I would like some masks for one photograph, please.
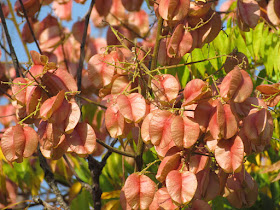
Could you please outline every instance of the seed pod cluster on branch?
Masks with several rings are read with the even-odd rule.
[[[269,109],[277,109],[280,99],[280,83],[263,84],[255,78],[261,78],[263,71],[251,73],[261,63],[254,60],[260,47],[252,44],[261,40],[246,40],[250,35],[246,34],[259,26],[261,20],[269,37],[280,25],[279,0],[262,1],[244,0],[231,1],[220,8],[232,8],[228,11],[218,11],[214,1],[166,0],[93,0],[89,12],[82,18],[74,22],[70,30],[63,24],[73,18],[71,11],[76,3],[84,4],[86,0],[50,0],[46,1],[32,0],[17,0],[14,9],[19,16],[25,17],[26,21],[21,29],[22,41],[29,43],[36,42],[39,52],[30,51],[30,64],[26,69],[21,65],[10,69],[0,62],[0,94],[9,99],[9,104],[0,106],[0,121],[4,128],[0,135],[0,182],[13,189],[9,179],[2,179],[2,159],[6,167],[29,161],[32,169],[36,168],[35,161],[40,162],[48,182],[50,173],[54,183],[58,180],[51,172],[67,177],[62,182],[69,190],[69,195],[55,194],[60,207],[72,202],[77,206],[76,197],[90,197],[83,194],[88,189],[94,200],[94,208],[99,209],[103,203],[107,209],[120,207],[124,209],[211,209],[214,205],[212,201],[222,196],[235,208],[250,208],[258,198],[258,184],[246,170],[246,160],[255,154],[264,152],[270,145],[276,123]],[[44,4],[52,8],[54,12],[39,20],[39,15]],[[91,38],[91,32],[97,28],[107,28],[102,38]],[[225,43],[213,44],[215,39],[223,40],[223,35],[230,39],[224,51],[218,48]],[[41,180],[37,177],[35,185],[31,195],[37,195]],[[222,29],[227,23],[235,28],[229,35]],[[109,185],[110,192],[102,192],[104,182]],[[240,52],[235,47],[236,39],[243,47]],[[54,193],[60,191],[48,183]],[[2,203],[2,190],[0,186],[0,207]],[[243,46],[245,42],[251,44],[248,49]],[[93,156],[101,156],[98,162]],[[46,207],[50,204],[37,202]],[[5,193],[5,204],[9,195]],[[268,61],[268,56],[261,55]],[[148,7],[143,10],[145,2]],[[5,10],[5,5],[0,7]]]
[[[225,190],[228,177],[232,174],[244,173],[242,171],[245,155],[249,155],[253,152],[261,152],[270,142],[274,128],[271,115],[265,102],[261,98],[250,97],[253,91],[253,83],[248,73],[237,65],[228,72],[219,82],[214,80],[212,84],[208,80],[194,79],[187,83],[184,89],[180,90],[180,85],[177,79],[169,74],[161,74],[153,76],[151,83],[151,88],[154,96],[144,98],[136,87],[144,87],[137,80],[133,83],[120,80],[118,86],[123,87],[117,94],[111,92],[115,83],[114,77],[132,77],[138,74],[141,69],[135,69],[131,72],[124,72],[118,76],[119,65],[115,64],[121,61],[113,58],[111,64],[103,59],[113,53],[105,55],[95,55],[98,63],[103,61],[102,71],[95,70],[97,65],[90,66],[88,70],[96,74],[91,81],[94,83],[109,78],[103,87],[108,89],[106,100],[105,125],[112,138],[125,138],[133,127],[139,127],[141,131],[141,138],[148,147],[154,146],[156,153],[162,161],[158,169],[156,177],[166,188],[166,192],[172,204],[178,207],[186,205],[193,199],[198,199],[196,205],[207,205],[201,199],[211,200],[220,195],[225,195],[233,205],[240,205],[230,198],[236,194],[228,194]],[[149,180],[149,188],[142,188],[140,182],[131,178],[140,189],[130,194],[132,185],[128,179],[124,187],[121,201],[132,208],[150,205],[160,207],[161,203],[150,198],[158,199],[156,195],[157,191],[147,192],[141,189],[148,189],[155,184],[142,174],[132,174],[137,177],[142,177]],[[205,185],[200,186],[202,182],[198,180],[205,176],[212,180],[205,181]],[[211,183],[216,190],[207,192],[206,186]],[[250,206],[254,203],[248,198],[248,202],[244,201],[243,206]],[[114,74],[109,77],[101,72],[110,71]],[[256,186],[254,183],[248,190],[252,190],[255,194]],[[240,193],[242,188],[234,188],[234,193]],[[257,87],[260,91],[266,85],[261,85]],[[225,182],[223,181],[225,174],[227,176]],[[241,196],[249,196],[247,192]],[[162,193],[163,188],[157,190]],[[251,199],[257,199],[255,195]],[[99,80],[95,80],[98,76]]]
[[[73,152],[81,156],[91,154],[95,151],[96,136],[92,127],[86,123],[80,123],[81,111],[73,96],[77,93],[77,87],[73,76],[63,69],[57,68],[55,63],[49,62],[47,57],[36,52],[32,51],[33,64],[27,74],[25,78],[17,78],[13,79],[12,92],[15,100],[16,114],[19,120],[19,124],[6,130],[2,137],[1,146],[3,153],[7,160],[11,162],[15,160],[21,162],[23,157],[28,157],[32,155],[37,148],[38,142],[40,142],[40,148],[43,155],[48,158],[57,159],[61,158],[65,152]],[[23,126],[23,123],[34,124],[38,127],[38,135],[33,128],[27,126]],[[10,142],[10,138],[15,140]]]

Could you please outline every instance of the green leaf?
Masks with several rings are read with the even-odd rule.
[[[181,82],[181,87],[185,87],[189,79],[190,73],[190,71],[188,67],[186,65],[183,71],[180,71],[184,74],[181,76],[180,84]]]
[[[192,65],[192,67],[193,73],[195,77],[200,77],[196,72],[198,71],[202,77],[203,78],[204,78],[206,69],[206,65],[208,65],[204,63],[206,62],[199,62]],[[197,48],[193,50],[191,54],[191,58],[192,62],[204,60],[204,57],[201,49],[200,49]]]
[[[108,159],[107,158],[107,163],[105,167],[108,167],[108,171],[110,175],[115,181],[119,180],[121,176],[122,178],[122,166],[121,168],[122,162],[122,156],[116,153],[112,153]]]
[[[216,57],[216,52],[213,46],[213,44],[209,43],[211,44],[205,44],[203,48],[202,47],[202,52],[204,56],[204,59],[208,59],[211,58]],[[214,71],[217,71],[219,69],[218,64],[218,60],[216,59],[211,59],[208,61],[204,63],[207,63],[206,69],[207,67],[207,73],[210,74],[214,73]]]
[[[185,87],[186,84],[189,79],[190,71],[187,65],[184,66],[176,68],[177,70],[177,74],[179,81],[181,85],[181,87]],[[182,63],[182,64],[187,62],[186,57],[184,56],[180,63]]]
[[[245,36],[246,41],[246,45],[251,55],[254,55],[253,50],[253,31],[251,28],[249,32],[242,32]]]
[[[247,47],[247,43],[246,45],[247,39],[245,43],[245,41],[243,37],[242,37],[240,33],[240,29],[236,29],[235,32],[235,47],[237,47],[238,51],[244,53],[247,57],[250,63],[251,61],[251,54]]]
[[[1,191],[2,195],[6,195],[6,177],[3,169],[2,160],[0,160],[0,193]]]
[[[274,203],[273,202],[273,201],[268,195],[261,192],[259,194],[259,197],[254,206],[256,206],[258,203],[258,206],[261,206],[257,209],[263,209],[261,208],[265,206],[266,208],[267,209],[274,209],[276,207]]]
[[[220,52],[222,54],[229,54],[231,52],[230,45],[231,40],[230,39],[232,36],[232,32],[231,34],[232,29],[231,28],[227,28],[224,32],[219,33],[219,35],[215,38],[213,42],[212,42],[216,50]]]
[[[260,56],[259,52],[260,50],[261,43],[263,40],[263,34],[264,22],[262,22],[258,24],[255,28],[253,32],[253,48],[255,59],[256,60],[258,60]]]
[[[274,47],[270,46],[268,50],[267,61],[265,64],[266,70],[266,72],[268,76],[272,76],[274,65],[274,57],[273,55],[274,51]]]
[[[224,208],[224,200],[226,199],[222,198],[224,197],[218,196],[213,200],[212,201],[212,209],[219,210],[223,210]]]
[[[248,156],[247,159],[248,161],[255,164],[256,165],[258,165],[256,159],[256,154],[252,154]]]
[[[269,27],[266,27],[263,32],[262,37],[262,39],[260,45],[260,51],[259,51],[262,58],[264,58],[266,50],[265,51],[266,41],[270,33],[269,32]]]
[[[97,109],[97,106],[93,104],[86,104],[82,106],[82,115],[83,121],[89,122],[91,124],[93,120],[94,115]]]
[[[24,183],[25,184],[28,186],[31,186],[32,181],[31,177],[31,173],[33,172],[29,164],[29,159],[26,158],[25,160],[24,158],[22,163],[14,163],[13,165],[17,175],[18,181],[19,186],[22,187]]]
[[[280,65],[279,67],[280,61],[279,62],[280,57],[279,53],[280,45],[280,41],[279,39],[277,43],[276,41],[276,45],[274,45],[273,52],[270,56],[272,57],[273,61],[273,68],[275,72],[275,74],[277,77],[278,80],[279,78],[279,73]]]
[[[97,122],[97,128],[100,129],[102,124],[102,117],[104,113],[101,109],[97,114],[96,120]]]
[[[91,179],[91,177],[90,172],[88,168],[88,164],[86,160],[82,158],[78,157],[69,156],[74,163],[74,169],[77,174],[82,180],[83,181],[89,183],[89,182]]]
[[[124,161],[125,170],[128,174],[132,174],[134,171],[134,165],[129,164],[125,159]]]
[[[269,73],[272,73],[273,67],[273,61],[271,64],[271,59],[270,55],[271,51],[271,47],[272,43],[273,33],[269,33],[265,41],[264,50],[263,48],[264,53],[263,58],[263,62],[265,66],[267,75],[270,76],[272,75]]]
[[[270,188],[272,195],[272,199],[275,205],[279,205],[280,199],[280,187],[279,182],[273,182],[272,184],[271,182]]]
[[[71,203],[71,210],[81,209],[84,210],[88,210],[90,209],[90,205],[89,205],[92,200],[91,198],[90,200],[90,194],[87,190],[83,189],[82,189],[81,193],[74,199],[73,200]]]
[[[278,46],[279,47],[275,48],[275,54],[276,52],[275,59],[275,63],[276,67],[275,68],[275,72],[276,70],[278,75],[279,75],[280,69],[280,45],[278,41]]]
[[[109,177],[105,175],[104,170],[104,168],[102,172],[102,173],[99,179],[100,183],[101,190],[104,192],[109,192],[115,190],[114,185],[113,187],[113,182],[109,180],[111,179],[107,178]]]

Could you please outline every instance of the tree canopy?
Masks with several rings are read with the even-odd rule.
[[[8,0],[1,3],[0,11],[1,23],[0,102],[0,208],[7,209],[39,208],[50,209],[243,209],[280,208],[280,152],[279,108],[280,94],[280,0],[231,0],[215,1],[196,0],[18,0],[14,2]],[[72,14],[80,8],[85,11],[82,18]],[[16,34],[18,43],[11,38],[11,27]],[[27,58],[19,57],[19,53],[24,53]]]

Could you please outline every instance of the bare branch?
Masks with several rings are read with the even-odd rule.
[[[218,56],[217,56],[210,58],[205,59],[197,61],[190,62],[186,63],[173,65],[167,66],[165,66],[157,68],[157,70],[162,70],[167,69],[180,67],[188,65],[190,65],[202,62],[208,61],[214,59],[215,59],[226,56],[228,57],[232,57],[229,55],[220,55]]]
[[[113,147],[108,145],[102,141],[98,139],[96,139],[97,143],[101,144],[103,146],[109,150],[109,151],[117,153],[121,155],[134,158],[135,156],[136,155],[123,151],[119,150]]]
[[[14,12],[14,10],[10,0],[7,0],[8,5],[10,12],[11,16],[11,20],[14,24],[16,30],[21,41],[25,51],[26,55],[28,58],[28,60],[31,60],[31,56],[29,52],[29,50],[26,44],[23,40],[22,34],[18,23],[17,22]]]
[[[13,114],[2,116],[0,116],[0,118],[4,118],[9,117],[17,115],[15,113]]]
[[[6,47],[1,44],[3,43],[0,43],[0,46],[5,52],[7,54],[11,57],[10,51],[9,53],[8,50],[5,48]]]
[[[109,157],[112,153],[112,151],[108,150],[107,152],[102,159],[101,164],[102,162],[103,168],[106,164],[106,162]],[[118,139],[117,138],[113,140],[110,146],[112,147],[117,143]]]
[[[120,22],[122,26],[123,26],[133,33],[138,37],[145,40],[146,38],[147,37],[143,37],[134,30],[133,29],[128,26],[130,25],[128,25],[121,20],[112,13],[110,13],[116,20]]]
[[[12,96],[0,87],[0,92],[1,92],[11,99],[12,101]]]
[[[81,84],[82,74],[83,64],[85,57],[85,47],[87,35],[88,26],[89,22],[90,15],[93,7],[95,3],[95,0],[92,0],[90,6],[90,7],[85,17],[85,22],[83,34],[82,41],[80,48],[80,55],[79,64],[77,72],[77,81],[78,91],[82,90],[81,89]]]
[[[102,172],[102,170],[106,164],[106,162],[109,157],[112,153],[113,152],[108,150],[101,162],[98,161],[91,156],[91,155],[87,157],[88,161],[89,169],[91,173],[93,184],[92,183],[93,195],[94,209],[97,210],[101,210],[101,199],[102,191],[100,187],[99,178]],[[111,143],[110,147],[113,147],[117,141],[117,139],[113,139],[115,140]]]
[[[95,105],[100,107],[104,109],[107,109],[107,107],[103,105],[91,100],[80,95],[76,95],[78,98],[82,99],[91,104],[95,104]]]
[[[40,150],[41,149],[38,149],[40,165],[43,170],[44,170],[45,178],[46,181],[52,190],[53,192],[56,196],[57,200],[61,207],[65,210],[70,210],[69,206],[66,203],[60,191],[57,186],[57,183],[55,182],[54,175],[51,171],[47,162],[45,158],[42,154]]]
[[[9,45],[11,57],[13,61],[13,64],[15,68],[16,72],[16,76],[18,77],[22,76],[21,69],[20,71],[20,66],[13,46],[11,40],[6,23],[6,22],[3,11],[2,7],[2,3],[0,9],[0,15],[3,27],[4,27],[5,34]]]
[[[29,20],[24,6],[22,0],[19,0],[19,1],[21,5],[21,7],[23,11],[24,16],[26,20],[30,31],[33,38],[38,49],[41,55],[42,53],[42,52],[36,38],[32,27]]]
[[[83,187],[92,194],[93,194],[93,192],[91,186],[87,183],[82,180],[78,175],[75,170],[72,166],[69,160],[65,154],[64,153],[63,157],[71,171],[74,175],[78,181],[79,181],[82,186]]]
[[[48,203],[40,198],[34,197],[33,198],[33,199],[35,203],[36,204],[44,206],[45,209],[49,210],[53,210],[58,209],[56,207],[52,206]]]
[[[151,70],[152,70],[156,69],[158,57],[158,53],[160,42],[160,38],[162,33],[162,29],[163,19],[160,17],[158,20],[158,24],[157,33],[156,42],[154,48],[152,61],[151,66]]]

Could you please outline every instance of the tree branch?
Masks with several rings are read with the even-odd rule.
[[[83,187],[92,194],[93,194],[93,192],[91,186],[87,183],[82,180],[78,175],[75,170],[72,166],[69,160],[65,154],[64,153],[63,157],[71,171],[74,175],[78,181],[79,181],[82,186]]]
[[[17,32],[22,42],[26,55],[28,58],[28,60],[31,60],[31,58],[28,48],[26,44],[23,40],[21,32],[15,16],[13,7],[10,1],[11,0],[7,0],[7,1],[9,8],[11,16],[12,16],[11,19],[13,22],[15,26]]]
[[[208,61],[214,59],[215,59],[226,56],[228,57],[232,57],[229,55],[221,55],[217,56],[210,58],[205,59],[197,61],[190,62],[186,63],[173,65],[160,67],[156,69],[161,70],[173,68],[180,67],[188,65],[190,65],[202,62]]]
[[[103,105],[91,100],[80,95],[77,95],[78,98],[82,99],[91,104],[95,104],[95,105],[100,107],[104,109],[107,109],[107,107]]]
[[[115,19],[121,23],[121,25],[122,25],[137,36],[138,37],[144,40],[146,40],[146,38],[141,36],[141,35],[136,32],[136,31],[129,27],[129,25],[128,25],[121,20],[112,13],[110,13]]]
[[[21,72],[19,63],[13,46],[11,40],[6,23],[6,22],[3,11],[2,7],[2,3],[1,5],[0,10],[0,15],[3,27],[4,27],[5,34],[9,45],[11,57],[16,71],[16,76],[18,77],[22,76],[22,72]]]
[[[11,99],[12,101],[12,96],[0,87],[0,92],[1,92]]]
[[[38,149],[40,165],[43,170],[44,170],[45,178],[46,181],[52,190],[53,192],[56,196],[58,202],[61,207],[65,210],[70,210],[69,206],[66,203],[59,189],[58,188],[54,178],[54,174],[51,171],[47,162],[45,158],[42,154],[40,150]]]
[[[21,7],[23,11],[24,16],[26,20],[30,31],[33,38],[38,49],[40,54],[42,54],[42,52],[36,38],[32,27],[29,20],[24,6],[22,0],[19,0],[19,1],[21,5]]]
[[[7,54],[11,57],[10,51],[9,53],[8,50],[3,46],[1,42],[0,41],[0,46],[5,52]]]
[[[85,57],[85,47],[87,35],[88,26],[89,22],[90,15],[93,7],[95,3],[95,0],[92,0],[88,12],[85,17],[85,22],[83,34],[82,41],[80,48],[80,55],[79,64],[77,72],[77,81],[78,91],[82,90],[81,89],[81,84],[82,74],[83,64]]]
[[[113,147],[108,145],[102,141],[98,139],[96,139],[97,143],[101,144],[103,146],[109,150],[110,152],[114,152],[124,156],[135,158],[135,155],[124,151],[119,150]]]
[[[106,164],[106,162],[109,157],[112,153],[112,152],[108,150],[101,162],[98,161],[91,156],[91,155],[87,157],[88,161],[89,168],[93,182],[92,188],[93,192],[93,197],[94,209],[97,210],[101,210],[101,199],[102,191],[100,187],[99,178],[102,172],[102,170]],[[113,139],[115,140],[111,143],[110,147],[113,147],[117,141],[117,139]]]
[[[145,146],[145,145],[142,138],[141,139],[141,135],[139,135],[136,154],[135,160],[136,164],[136,169],[137,171],[141,171],[142,170],[143,162],[143,154]]]
[[[107,152],[102,159],[101,163],[103,166],[103,168],[106,164],[106,162],[109,157],[112,153],[112,151],[108,150]],[[110,147],[112,147],[117,143],[118,139],[114,139],[111,144]]]
[[[160,39],[162,32],[163,18],[159,17],[158,21],[158,25],[156,38],[156,42],[154,48],[152,60],[151,66],[150,70],[152,70],[156,69],[158,57],[158,52],[160,43]]]
[[[45,209],[50,210],[54,210],[58,208],[52,206],[48,203],[41,199],[42,198],[33,197],[33,199],[34,203],[40,205],[44,206]]]

